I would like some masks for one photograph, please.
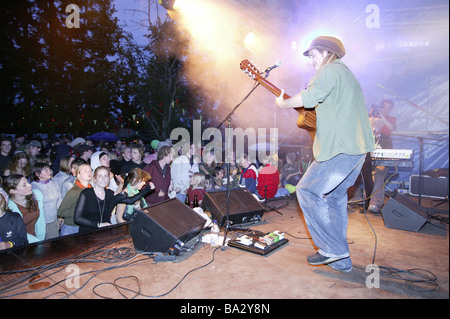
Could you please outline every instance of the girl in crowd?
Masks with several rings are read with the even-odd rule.
[[[9,209],[14,212],[19,213],[22,217],[26,227],[27,237],[29,243],[32,243],[44,240],[46,232],[46,226],[44,214],[43,194],[37,189],[32,190],[31,184],[29,184],[27,180],[23,175],[15,174],[11,174],[4,179],[3,188],[9,196],[8,205]]]
[[[59,170],[57,174],[53,177],[53,179],[57,184],[60,189],[61,189],[63,184],[66,179],[70,176],[71,172],[70,166],[73,161],[75,158],[74,157],[70,155],[66,155],[61,158],[59,164]]]
[[[202,162],[199,166],[199,171],[203,173],[205,176],[208,175],[213,176],[215,172],[215,169],[217,165],[215,161],[215,158],[214,151],[209,151],[205,153],[203,157]]]
[[[59,186],[56,182],[52,180],[53,174],[49,164],[45,163],[36,163],[32,169],[31,176],[32,182],[31,184],[33,189],[38,189],[44,197],[44,215],[46,223],[46,239],[58,237],[61,223],[61,220],[58,219],[57,210],[62,200]]]
[[[146,197],[146,200],[149,205],[155,204],[169,199],[168,193],[172,183],[171,172],[170,165],[172,161],[172,148],[169,146],[162,146],[158,151],[157,160],[150,163],[144,169],[151,177],[155,188],[154,192],[150,193],[150,195]]]
[[[35,158],[40,152],[42,146],[40,142],[36,140],[31,140],[25,149],[25,153],[27,154],[29,160],[30,166],[33,166],[35,163]]]
[[[79,231],[81,233],[98,230],[103,227],[111,225],[111,218],[113,210],[118,203],[131,204],[140,199],[147,194],[150,189],[148,185],[135,196],[129,197],[124,194],[117,194],[116,196],[112,190],[107,188],[109,181],[109,168],[100,165],[94,172],[93,187],[82,190],[78,199],[74,214],[74,220],[76,224],[80,226]]]
[[[149,182],[151,190],[156,187],[150,182],[151,175],[143,170],[138,168],[133,168],[128,174],[128,183],[125,190],[122,192],[129,197],[133,196],[139,193],[140,190]],[[147,201],[143,198],[132,204],[118,204],[116,210],[116,219],[118,223],[124,223],[122,222],[133,220],[135,216],[135,212],[147,206]]]
[[[7,206],[6,200],[0,193],[0,251],[2,250],[20,246],[28,244],[25,224],[21,216],[17,213],[10,211]]]
[[[131,160],[125,163],[124,164],[121,168],[121,174],[125,174],[129,172],[131,169],[136,168],[145,169],[143,168],[147,165],[143,161],[145,150],[142,144],[135,144],[130,146],[131,153],[130,154]]]
[[[258,171],[256,165],[249,162],[248,155],[244,155],[240,161],[240,164],[242,173],[240,179],[240,187],[244,187],[248,189],[252,194],[257,194],[257,185]]]
[[[64,223],[61,227],[60,236],[63,236],[78,233],[80,227],[74,223],[74,214],[76,205],[81,192],[84,189],[92,187],[90,183],[93,177],[93,172],[91,167],[87,162],[78,166],[75,174],[76,178],[75,182],[66,194],[63,199],[58,209],[58,216],[64,219]]]
[[[258,193],[261,198],[272,198],[276,196],[278,189],[280,185],[280,175],[278,169],[278,155],[273,153],[270,157],[266,157],[263,161],[263,166],[260,171],[258,175],[257,182],[257,189]]]
[[[71,162],[70,167],[70,173],[68,177],[64,180],[61,186],[61,198],[65,198],[64,197],[68,191],[72,188],[75,182],[77,174],[78,167],[83,164],[87,164],[87,162],[83,159],[79,157],[77,157]]]
[[[205,175],[201,173],[197,172],[192,175],[189,189],[187,191],[187,195],[189,199],[190,207],[193,208],[193,204],[195,197],[197,197],[198,205],[201,206],[202,201],[206,193],[205,186]]]
[[[103,151],[99,151],[94,153],[91,157],[90,161],[92,170],[96,171],[95,170],[97,167],[102,166],[106,167],[110,169],[110,156],[107,152]],[[117,183],[114,177],[114,175],[110,170],[110,177],[109,175],[110,181],[108,188],[109,188],[115,192],[116,194],[121,192],[123,188],[123,184],[124,182],[123,178],[119,175],[115,175],[119,183]]]
[[[13,155],[11,160],[8,164],[4,171],[3,175],[8,176],[12,174],[19,174],[24,176],[28,178],[30,174],[30,165],[27,154],[24,152],[18,152]]]

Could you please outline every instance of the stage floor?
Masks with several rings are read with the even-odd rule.
[[[189,252],[184,252],[173,261],[156,262],[147,255],[136,254],[127,226],[118,226],[86,236],[78,236],[46,242],[29,248],[0,254],[0,297],[19,299],[65,298],[70,299],[128,298],[145,299],[184,299],[192,300],[189,305],[192,309],[177,307],[172,311],[201,311],[195,305],[226,300],[239,299],[257,299],[250,302],[264,311],[263,305],[276,300],[315,299],[449,299],[449,248],[448,227],[448,202],[438,206],[447,223],[441,223],[433,218],[418,233],[385,227],[381,214],[362,213],[352,206],[348,208],[349,216],[348,239],[354,269],[349,273],[342,273],[325,266],[309,266],[305,258],[316,251],[306,229],[304,220],[295,198],[271,203],[279,205],[289,202],[288,206],[279,210],[282,214],[272,211],[264,214],[262,222],[248,227],[255,230],[269,232],[277,230],[284,233],[289,242],[267,255],[263,256],[233,247],[222,249],[202,243]],[[431,207],[438,202],[422,198],[422,206]],[[224,312],[227,306],[221,305],[220,311]],[[234,230],[229,235],[236,235]]]

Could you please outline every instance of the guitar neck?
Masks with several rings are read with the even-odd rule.
[[[280,96],[281,92],[281,89],[280,89],[268,81],[263,78],[257,78],[256,81],[262,85],[277,97]],[[290,97],[288,94],[284,93],[283,98],[285,99],[289,99]]]
[[[252,80],[256,81],[263,86],[268,90],[278,97],[281,95],[281,90],[263,77],[261,72],[250,62],[248,60],[244,60],[240,62],[240,67],[243,72],[249,76]],[[306,111],[304,107],[298,107],[294,108],[299,114],[297,121],[297,126],[306,130],[310,133],[312,140],[316,139],[315,138],[316,126],[316,114],[314,108],[310,111]],[[288,94],[284,93],[283,98],[286,99],[292,98]]]

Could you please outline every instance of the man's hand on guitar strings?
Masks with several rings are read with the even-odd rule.
[[[282,108],[283,107],[285,103],[284,96],[284,91],[285,90],[281,89],[280,97],[279,95],[275,100],[275,102],[277,106]]]

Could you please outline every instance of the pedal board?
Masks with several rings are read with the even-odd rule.
[[[269,233],[264,233],[258,232],[258,234],[254,233],[255,234],[243,235],[235,239],[229,240],[227,244],[232,247],[238,248],[244,250],[261,255],[266,255],[270,253],[279,248],[288,242],[288,240],[284,238],[284,234],[277,231]]]

